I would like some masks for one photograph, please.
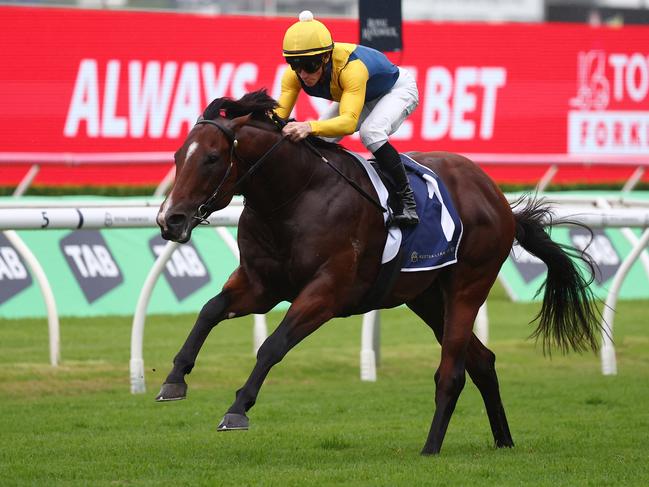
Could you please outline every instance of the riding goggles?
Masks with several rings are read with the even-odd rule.
[[[318,71],[323,64],[323,56],[309,56],[307,57],[293,57],[285,58],[290,66],[295,72],[304,71],[309,74],[312,74]]]

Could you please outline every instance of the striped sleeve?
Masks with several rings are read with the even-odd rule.
[[[366,87],[369,76],[368,70],[360,60],[356,60],[347,64],[340,74],[339,78],[339,82],[342,88],[342,93],[340,98],[339,115],[331,119],[310,122],[314,135],[318,135],[330,137],[337,137],[351,134],[355,132],[362,109],[365,101]]]
[[[290,115],[296,102],[298,96],[301,89],[301,86],[296,73],[291,68],[287,68],[282,76],[281,85],[281,93],[278,102],[279,106],[274,111],[280,118],[287,119]]]

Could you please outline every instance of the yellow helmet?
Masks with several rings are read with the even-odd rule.
[[[312,12],[305,10],[299,14],[299,21],[295,23],[290,27],[286,31],[283,42],[283,55],[286,57],[315,55],[327,52],[333,50],[333,41],[329,30],[320,22],[314,19]]]

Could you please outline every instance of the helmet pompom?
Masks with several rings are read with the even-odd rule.
[[[314,20],[314,16],[312,12],[308,10],[305,10],[299,13],[299,21],[304,22],[306,22]]]
[[[313,13],[307,9],[299,13],[299,20],[291,25],[286,31],[283,42],[283,55],[286,57],[311,56],[328,52],[333,50],[334,44],[331,34],[325,25],[314,19]]]

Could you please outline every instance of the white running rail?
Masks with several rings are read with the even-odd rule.
[[[0,231],[9,231],[29,229],[131,228],[140,227],[155,227],[158,206],[121,206],[99,207],[88,205],[69,207],[26,207],[17,199],[14,207],[0,206]],[[615,374],[617,369],[614,348],[611,340],[613,333],[614,309],[620,288],[630,269],[649,242],[649,211],[645,208],[600,208],[583,206],[559,206],[554,211],[558,218],[566,217],[594,228],[625,227],[645,228],[644,233],[636,242],[616,274],[606,301],[607,305],[604,311],[604,329],[602,355],[602,370],[604,374]],[[152,287],[173,250],[175,244],[168,244],[167,249],[156,260],[143,287],[134,317],[131,342],[131,392],[144,392],[143,333],[145,313]],[[48,311],[50,340],[50,358],[53,366],[60,360],[58,318],[51,288],[39,264],[23,243],[17,243],[16,248],[31,268],[41,288]],[[379,312],[369,312],[363,319],[360,359],[361,380],[376,381],[376,367],[379,362]],[[236,226],[243,207],[232,205],[215,213],[209,219],[210,225],[215,227]],[[255,351],[266,335],[265,322],[255,316],[254,346]],[[481,312],[476,328],[476,334],[485,342],[488,335],[486,312]],[[236,248],[231,238],[225,241],[234,252]],[[219,229],[219,234],[224,235],[224,229]],[[111,215],[110,219],[105,218],[107,213]]]

